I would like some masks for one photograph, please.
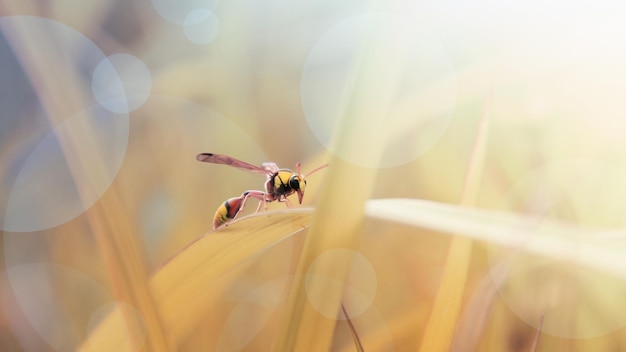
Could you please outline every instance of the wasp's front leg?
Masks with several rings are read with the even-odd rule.
[[[292,208],[292,207],[291,203],[287,197],[282,197],[277,200],[280,202],[286,203],[285,204],[288,208]]]

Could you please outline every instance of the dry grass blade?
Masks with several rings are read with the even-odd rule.
[[[382,199],[368,201],[366,205],[366,216],[377,218],[421,228],[430,229],[468,238],[507,248],[520,249],[532,254],[536,254],[556,260],[563,260],[626,278],[626,263],[623,259],[624,248],[613,241],[606,240],[612,238],[625,238],[626,234],[622,231],[608,231],[570,226],[560,222],[543,218],[539,219],[522,215],[497,211],[491,211],[414,199]]]
[[[354,204],[364,204],[374,181],[375,170],[366,171],[367,175],[354,180],[353,175],[362,170],[335,157],[332,159],[328,177],[333,179],[334,184],[324,188],[315,212],[310,235],[306,238],[301,259],[297,267],[292,290],[288,298],[283,325],[276,348],[280,351],[289,350],[327,350],[330,346],[336,323],[335,317],[340,310],[340,302],[343,291],[342,285],[335,285],[334,282],[344,282],[352,259],[349,249],[356,247],[364,218],[362,205],[356,208]],[[309,296],[318,297],[314,307],[309,300]],[[337,247],[347,252],[333,252]],[[344,187],[344,185],[352,182],[353,187]],[[330,255],[319,256],[325,252]],[[312,266],[313,261],[316,265]]]
[[[200,238],[166,263],[151,279],[150,286],[156,305],[163,320],[165,329],[173,341],[180,344],[210,313],[216,303],[207,297],[207,291],[220,291],[219,283],[215,280],[239,265],[246,259],[263,253],[263,250],[282,240],[306,230],[311,222],[311,210],[301,208],[287,211],[263,213],[262,215],[243,218],[220,230]],[[91,346],[98,346],[98,350],[115,351],[125,344],[125,333],[118,314],[111,314],[98,327],[83,346],[82,351],[89,351]]]
[[[342,255],[336,249],[342,248],[343,253],[353,253],[359,241],[364,218],[363,205],[370,196],[375,183],[376,168],[359,167],[348,161],[365,160],[367,165],[377,165],[382,158],[387,136],[386,118],[402,72],[403,62],[407,56],[399,54],[390,59],[387,53],[390,45],[379,32],[380,28],[373,26],[361,45],[350,75],[348,87],[344,93],[339,119],[331,150],[333,154],[326,178],[332,180],[321,190],[311,229],[311,235],[307,237],[289,296],[280,334],[274,351],[298,351],[305,350],[324,351],[330,348],[344,288],[331,282],[345,282],[352,258],[350,254]],[[317,297],[314,307],[309,297]],[[376,99],[372,99],[373,88],[377,95]],[[380,62],[386,62],[382,68]]]
[[[454,237],[447,256],[444,273],[426,329],[423,336],[421,351],[439,351],[450,350],[461,309],[461,304],[471,256],[472,241],[464,237]],[[461,202],[462,206],[474,204],[483,168],[489,120],[489,100],[481,120],[465,181],[463,196]]]
[[[497,289],[493,284],[492,277],[485,277],[480,282],[472,294],[472,296],[465,305],[463,312],[459,319],[455,333],[453,344],[450,351],[455,352],[472,351],[476,350],[482,336],[483,336],[485,329],[489,322],[492,314],[493,306],[497,296]]]

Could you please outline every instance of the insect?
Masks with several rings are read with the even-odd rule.
[[[215,229],[235,219],[243,210],[248,199],[252,198],[260,200],[255,213],[259,211],[262,204],[267,211],[267,204],[274,201],[283,202],[289,207],[291,206],[288,196],[297,193],[299,203],[302,203],[303,198],[306,186],[306,180],[308,176],[328,166],[328,163],[316,168],[305,175],[301,175],[301,167],[300,163],[296,163],[296,172],[289,169],[282,169],[272,162],[265,162],[260,166],[256,166],[234,158],[224,155],[208,153],[201,153],[196,156],[197,161],[226,165],[253,172],[265,174],[267,177],[265,184],[265,191],[255,190],[249,190],[244,192],[238,197],[229,198],[220,205],[216,211],[214,216],[213,225]]]

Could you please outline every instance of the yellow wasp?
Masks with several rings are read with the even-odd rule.
[[[274,201],[285,202],[288,207],[292,207],[287,197],[297,192],[299,202],[301,205],[306,185],[306,180],[308,176],[328,166],[328,163],[318,167],[303,176],[300,171],[300,163],[296,163],[296,173],[289,169],[282,169],[272,162],[265,162],[259,167],[225,155],[206,153],[202,153],[195,156],[198,161],[232,166],[241,169],[253,172],[262,173],[267,176],[267,180],[265,184],[265,191],[253,190],[244,191],[241,196],[228,199],[219,206],[214,216],[213,225],[215,229],[235,219],[241,212],[244,208],[247,201],[250,197],[257,199],[259,202],[255,213],[259,211],[262,204],[267,210],[267,204]]]

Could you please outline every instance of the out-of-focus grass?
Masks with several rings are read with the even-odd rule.
[[[245,218],[216,233],[211,233],[193,243],[165,264],[153,277],[151,287],[170,338],[180,344],[196,335],[202,336],[210,348],[251,344],[248,348],[262,348],[274,338],[279,329],[284,302],[276,296],[284,297],[289,284],[311,220],[310,209],[298,211],[289,211]],[[397,261],[385,271],[376,254],[381,249],[379,242],[391,236],[406,246],[419,244],[423,237],[436,236],[419,228],[435,230],[506,247],[516,248],[532,219],[504,214],[493,214],[465,208],[410,200],[379,200],[368,203],[366,215],[384,220],[368,220],[360,251],[370,260],[380,280],[377,295],[370,308],[355,319],[356,329],[364,345],[379,349],[387,349],[400,341],[407,347],[419,343],[413,329],[425,328],[429,322],[427,307],[406,309],[414,295],[435,297],[439,272],[436,267],[442,264],[449,238],[441,235],[439,243],[430,241],[430,248],[425,248],[416,253],[415,248],[405,247],[402,251],[388,244]],[[89,345],[111,348],[126,344],[121,316],[111,315],[103,322],[90,338]],[[566,226],[555,224],[550,228],[557,236],[552,247],[552,255],[568,257],[568,237],[559,235],[571,231]],[[250,287],[246,293],[257,292],[249,308],[239,313],[244,317],[232,318],[239,305],[249,304],[249,298],[231,301],[237,294],[239,284]],[[575,263],[576,256],[567,260],[568,265],[595,266],[602,270],[618,270],[619,277],[626,276],[624,269],[605,268],[601,257],[592,257],[585,263]],[[205,319],[221,326],[219,322],[262,321],[249,325],[223,325],[220,331],[197,331]],[[476,291],[479,296],[490,297],[490,301],[481,304],[495,320],[502,305],[495,297],[484,292]],[[338,326],[334,343],[335,348],[346,347],[353,343],[345,327]],[[271,258],[285,265],[273,273],[260,273],[255,267]],[[409,259],[414,261],[423,269],[412,272],[398,272],[394,275],[385,275],[401,269]],[[516,343],[531,345],[536,338],[534,333],[524,333]],[[428,279],[419,286],[406,285],[413,275]],[[606,257],[618,257],[619,251],[608,248],[599,250]],[[599,343],[624,343],[615,334],[609,340]],[[553,340],[543,336],[552,346],[561,346],[565,341]],[[419,227],[411,228],[394,225],[398,222],[407,222]],[[543,246],[539,244],[528,249],[545,254]],[[476,321],[471,319],[468,326],[459,326],[460,330],[472,328]],[[484,322],[486,330],[498,328],[488,321]],[[241,280],[249,280],[255,276],[256,283],[244,284]],[[591,253],[599,253],[593,246],[585,246]],[[495,343],[502,346],[512,342],[503,340]],[[455,350],[466,350],[463,346],[457,345]],[[484,217],[492,219],[491,223],[485,223]],[[267,284],[272,284],[271,290],[263,287]],[[480,261],[472,260],[472,264],[477,265]],[[233,340],[231,333],[240,337]],[[514,334],[523,333],[524,328]]]
[[[461,309],[463,292],[466,284],[472,250],[472,241],[459,235],[452,240],[442,277],[442,282],[435,300],[433,309],[422,341],[421,350],[425,351],[436,350],[451,350],[454,334]],[[464,188],[460,204],[470,206],[475,204],[479,186],[485,162],[485,155],[488,136],[491,98],[486,104],[476,137],[464,184]]]
[[[538,350],[609,351],[626,347],[620,299],[624,281],[622,196],[624,192],[623,90],[623,28],[621,18],[601,17],[596,10],[575,14],[533,4],[510,10],[495,6],[487,9],[429,4],[382,3],[375,9],[407,14],[445,49],[454,71],[417,95],[410,91],[393,113],[410,117],[416,100],[428,106],[452,80],[457,88],[452,119],[443,137],[425,154],[401,166],[384,169],[355,167],[325,152],[304,121],[299,87],[305,59],[319,38],[342,19],[372,9],[358,3],[314,4],[223,2],[214,10],[220,21],[220,34],[209,46],[189,42],[182,27],[163,19],[149,2],[20,2],[0,4],[1,15],[42,16],[72,27],[94,42],[106,55],[129,52],[144,61],[152,74],[152,93],[144,105],[130,113],[128,144],[120,170],[102,197],[79,216],[56,226],[28,233],[3,232],[4,271],[0,274],[0,346],[2,350],[115,349],[265,350],[274,346],[317,346],[338,350],[354,350],[354,340],[338,308],[343,303],[366,350],[417,350],[428,336],[458,351],[530,350],[539,335]],[[2,117],[0,135],[0,210],[3,215],[21,166],[40,138],[91,99],[85,72],[63,57],[81,58],[76,52],[59,52],[60,45],[26,27],[3,35],[12,46],[2,45]],[[246,218],[205,237],[215,208],[224,200],[249,188],[262,189],[263,178],[226,167],[197,163],[193,157],[200,152],[220,152],[255,164],[271,160],[286,168],[302,160],[304,172],[331,160],[331,168],[310,177],[304,203],[317,205],[316,210],[285,211]],[[375,154],[385,145],[358,128],[373,126],[374,117],[393,122],[384,109],[367,111],[368,91],[381,84],[368,69],[401,71],[402,65],[383,67],[371,56],[352,95],[345,96],[345,115],[353,119],[336,136],[336,144]],[[489,88],[494,90],[482,176],[472,181],[476,208],[450,206],[463,198],[482,115]],[[65,141],[65,157],[69,167],[85,167],[97,175],[100,164],[88,145],[72,146],[72,138],[88,140],[97,127],[87,126]],[[351,249],[356,268],[349,263],[308,271],[319,255],[338,246]],[[306,274],[330,274],[340,283],[323,281],[316,290],[328,290],[328,303],[310,306]],[[439,288],[451,263],[467,269],[467,278],[453,281],[455,302],[446,302]],[[449,248],[458,241],[473,245],[469,257],[456,264]],[[463,311],[448,320],[440,307],[457,302]],[[389,133],[416,132],[399,123]],[[390,87],[403,72],[386,75]],[[335,308],[338,314],[329,317],[317,311]],[[447,321],[445,331],[436,325],[437,319]],[[271,204],[272,210],[285,208],[283,204]]]

